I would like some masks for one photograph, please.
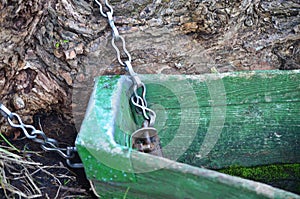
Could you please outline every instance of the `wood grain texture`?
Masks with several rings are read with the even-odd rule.
[[[87,111],[86,116],[76,143],[88,177],[95,183],[97,192],[104,197],[123,197],[125,193],[129,198],[195,198],[199,197],[212,198],[299,198],[299,196],[259,183],[219,173],[208,169],[218,169],[233,166],[249,166],[283,163],[299,163],[299,156],[300,122],[298,116],[300,112],[300,71],[255,71],[249,72],[202,75],[197,76],[147,75],[140,76],[148,88],[147,97],[149,104],[158,114],[156,126],[162,143],[164,158],[153,156],[135,151],[130,148],[130,134],[141,125],[141,118],[130,111],[129,98],[131,94],[131,81],[125,76],[99,77]]]
[[[193,129],[196,133],[195,138],[189,148],[179,160],[189,164],[213,168],[222,168],[230,165],[253,166],[259,164],[284,163],[292,163],[300,160],[299,142],[300,142],[299,126],[300,102],[300,81],[298,72],[284,73],[277,71],[272,72],[257,72],[243,73],[231,75],[209,75],[202,80],[197,79],[197,76],[183,76],[186,78],[176,77],[149,77],[145,76],[145,82],[152,82],[148,87],[150,105],[151,104],[162,106],[167,117],[164,126],[157,125],[157,129],[162,129],[160,133],[163,146],[168,144],[177,134],[181,124],[186,130],[185,136],[193,136],[192,132],[187,134],[188,129],[193,126],[195,122],[199,124],[198,129]],[[207,154],[202,154],[205,140],[209,133],[210,128],[221,130],[222,133],[212,132],[212,138],[218,139],[214,148]],[[171,145],[169,154],[174,154],[186,143],[178,143],[178,146]],[[174,92],[174,88],[180,91],[180,87],[189,88],[184,84],[189,84],[193,90],[188,91]],[[196,98],[190,99],[185,95],[189,92],[194,93]],[[184,98],[186,101],[179,102],[178,98]],[[183,118],[182,112],[188,112]],[[198,118],[192,117],[199,114]],[[161,111],[158,107],[157,112]],[[224,91],[222,88],[223,83]]]

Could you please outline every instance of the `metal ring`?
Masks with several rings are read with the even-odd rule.
[[[74,168],[83,168],[83,164],[81,163],[72,163],[70,159],[67,159],[66,162],[67,163],[69,167]],[[77,148],[75,147],[67,147],[67,151],[66,152],[68,156],[69,156],[73,155],[74,157],[74,153],[77,153]]]

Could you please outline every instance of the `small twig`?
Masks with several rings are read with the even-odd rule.
[[[60,188],[62,185],[59,179],[54,175],[46,170],[45,169],[45,168],[49,168],[52,166],[47,166],[43,167],[39,167],[38,170],[37,170],[30,175],[33,175],[39,171],[41,171],[50,176],[56,181],[59,185],[58,189],[54,198],[56,199],[58,197],[60,190]]]
[[[33,181],[32,179],[32,175],[31,177],[29,173],[26,168],[25,171],[26,169],[25,174],[27,176],[29,181],[30,181],[30,183],[34,188],[31,189],[38,191],[36,192],[41,195],[43,193],[41,191]]]
[[[95,189],[93,182],[90,180],[89,181],[90,185],[92,190],[96,197],[100,198],[100,194],[99,196]]]
[[[88,196],[84,195],[65,195],[67,196],[63,196],[62,199],[76,198],[85,198]]]
[[[1,186],[6,197],[8,198],[12,198],[12,196],[19,196],[19,198],[35,198],[43,196],[41,192],[28,172],[28,168],[33,168],[38,166],[41,164],[25,160],[20,156],[10,152],[8,150],[13,148],[7,148],[5,149],[0,146],[0,172]],[[13,186],[10,181],[18,181],[21,185],[22,191],[17,187]]]
[[[85,189],[77,188],[69,187],[65,186],[61,186],[61,190],[64,190],[69,191],[73,193],[86,193],[86,190]]]

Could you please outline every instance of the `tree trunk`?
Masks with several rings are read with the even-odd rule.
[[[300,69],[299,37],[300,19],[299,11],[300,5],[298,0],[277,1],[257,0],[227,1],[182,1],[168,0],[164,1],[134,0],[111,0],[114,10],[115,22],[121,34],[125,37],[127,46],[133,58],[133,67],[139,73],[195,74],[211,72],[212,69],[221,72],[240,70],[273,69]],[[92,80],[95,75],[116,74],[125,74],[125,69],[118,64],[115,54],[110,42],[111,36],[111,31],[105,18],[100,15],[99,8],[95,2],[82,0],[10,0],[1,0],[0,67],[0,87],[1,91],[0,100],[8,107],[22,116],[26,122],[32,123],[33,114],[43,111],[49,112],[53,111],[62,115],[65,122],[72,123],[74,117],[79,125],[85,110],[87,101],[93,84]],[[5,131],[5,126],[1,125],[1,132]]]

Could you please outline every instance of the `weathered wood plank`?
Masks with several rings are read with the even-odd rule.
[[[151,82],[148,86],[148,99],[150,106],[154,105],[156,112],[163,112],[165,122],[158,122],[156,126],[160,131],[162,146],[170,145],[170,141],[179,133],[180,125],[187,131],[181,137],[185,136],[187,141],[193,141],[188,150],[178,160],[188,164],[217,169],[232,165],[249,166],[277,163],[292,163],[300,161],[300,152],[299,148],[300,138],[300,77],[298,71],[284,72],[279,71],[267,72],[255,72],[200,76],[180,76],[143,76],[145,82]],[[205,138],[209,132],[215,140],[208,144],[215,144],[208,154],[203,147]],[[168,148],[169,151],[164,150],[165,155],[175,155],[186,143],[179,143]],[[222,130],[219,132],[212,132],[215,130]],[[208,132],[209,128],[213,130]],[[183,116],[182,112],[186,112]]]
[[[142,75],[142,79],[147,84],[148,92],[147,98],[150,106],[157,112],[158,116],[156,125],[162,142],[164,159],[135,151],[130,148],[130,134],[141,125],[141,118],[130,109],[129,98],[131,94],[131,80],[125,76],[99,77],[76,143],[81,157],[84,163],[87,176],[95,183],[98,193],[106,197],[115,197],[120,198],[126,195],[130,198],[202,198],[300,198],[296,195],[259,183],[223,174],[202,168],[203,167],[218,169],[233,166],[250,166],[280,163],[299,163],[300,157],[299,147],[300,133],[300,71],[268,71],[260,72],[235,73],[193,76]],[[183,163],[173,162],[177,160]]]

